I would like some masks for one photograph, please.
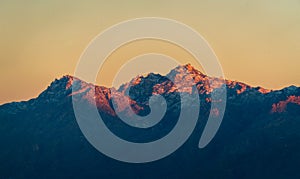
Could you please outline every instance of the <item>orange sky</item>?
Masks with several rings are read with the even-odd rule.
[[[198,31],[210,44],[218,56],[226,77],[229,79],[242,81],[251,85],[276,89],[291,85],[300,85],[299,69],[300,63],[300,0],[294,0],[217,0],[213,1],[203,0],[186,1],[172,0],[161,1],[155,0],[149,1],[143,0],[115,1],[117,0],[105,1],[53,0],[36,1],[2,0],[0,4],[0,78],[1,88],[0,104],[12,101],[26,100],[36,96],[49,85],[52,80],[66,74],[73,74],[80,55],[91,40],[103,30],[119,22],[133,18],[154,16],[174,19],[183,22]],[[113,72],[128,58],[145,51],[145,49],[138,49],[138,44],[123,47],[106,63],[112,68],[111,72],[103,70],[107,77],[98,81],[103,85],[110,85]],[[182,63],[190,62],[189,56],[184,53],[176,53],[171,45],[158,42],[138,42],[147,47],[147,52],[154,52],[161,51],[175,57]],[[157,48],[156,45],[161,45],[166,48]],[[129,80],[127,76],[123,81]]]

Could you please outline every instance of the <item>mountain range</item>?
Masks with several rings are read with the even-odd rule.
[[[68,75],[54,81],[37,97],[28,101],[7,103],[0,106],[0,140],[2,144],[0,150],[0,178],[81,178],[85,177],[94,178],[244,178],[300,178],[298,170],[300,163],[300,87],[292,86],[278,90],[270,90],[259,87],[254,87],[240,82],[210,77],[202,73],[189,64],[176,67],[165,76],[158,74],[150,73],[144,76],[140,75],[116,89],[91,84],[72,76]],[[116,161],[98,152],[85,138],[77,124],[72,103],[72,98],[75,94],[81,100],[96,106],[106,126],[116,135],[126,140],[136,142],[148,142],[161,138],[170,132],[176,124],[180,111],[180,93],[191,93],[190,89],[186,87],[191,79],[196,87],[200,102],[199,120],[190,138],[176,152],[165,158],[154,162],[142,164],[133,164]],[[197,148],[199,139],[209,116],[212,102],[211,93],[221,88],[221,81],[225,83],[227,91],[227,104],[222,124],[214,139],[203,149]],[[149,98],[155,94],[161,94],[167,101],[167,110],[161,121],[153,127],[142,129],[135,128],[126,124],[117,116],[118,112],[129,116],[131,108],[139,116],[145,116],[151,112],[149,105]],[[118,105],[114,107],[112,103],[112,96],[120,99]],[[129,107],[121,102],[125,98],[131,102]],[[213,109],[214,115],[220,115],[218,109]],[[72,88],[76,81],[76,89]]]

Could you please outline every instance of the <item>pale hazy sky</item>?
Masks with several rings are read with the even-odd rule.
[[[0,104],[11,101],[26,100],[36,96],[49,85],[52,80],[66,74],[73,74],[80,55],[91,40],[103,30],[119,22],[133,18],[154,16],[174,19],[182,22],[192,27],[205,37],[216,53],[223,68],[226,78],[241,81],[256,86],[276,89],[291,85],[300,85],[300,0],[198,0],[190,1],[168,0],[162,1],[152,0],[111,1],[46,0],[0,0],[0,78],[1,88]],[[152,46],[152,50],[158,50],[161,48],[155,48],[155,42],[149,42],[147,46]],[[103,79],[103,85],[109,85],[109,80]],[[136,49],[133,44],[130,54],[134,54]],[[116,59],[114,63],[121,63]]]

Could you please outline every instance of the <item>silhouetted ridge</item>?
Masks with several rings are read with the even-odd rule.
[[[165,76],[158,74],[150,73],[144,76],[140,75],[125,83],[117,90],[91,84],[72,76],[68,75],[54,81],[37,97],[28,101],[8,103],[0,106],[0,139],[3,143],[0,149],[0,178],[167,178],[300,178],[299,168],[300,160],[300,88],[295,86],[273,91],[259,87],[253,87],[244,83],[207,76],[188,64],[176,67]],[[191,93],[189,86],[191,81],[197,87],[200,99],[200,110],[197,124],[192,134],[182,147],[164,159],[150,163],[140,165],[123,163],[110,158],[98,152],[84,137],[76,121],[72,101],[81,102],[88,108],[96,104],[99,113],[108,129],[118,137],[131,142],[142,143],[154,141],[168,135],[176,124],[181,111],[181,100],[178,92]],[[203,149],[198,149],[198,143],[211,111],[215,115],[219,115],[217,107],[211,110],[211,93],[221,87],[226,84],[227,92],[226,111],[220,129],[210,144]],[[116,112],[126,115],[132,115],[131,110],[136,114],[143,116],[150,113],[149,104],[149,97],[154,94],[162,95],[166,99],[167,109],[165,116],[157,125],[146,129],[137,129],[126,124],[117,116]],[[118,103],[114,109],[112,103],[113,96]],[[192,102],[186,108],[193,108]],[[125,103],[129,100],[129,106]]]

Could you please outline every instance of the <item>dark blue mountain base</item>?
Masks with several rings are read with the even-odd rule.
[[[290,96],[300,96],[300,88],[291,87],[282,90],[265,93],[260,93],[257,88],[250,88],[240,93],[236,91],[240,89],[238,82],[235,87],[228,86],[228,96],[226,112],[221,126],[217,134],[211,143],[203,149],[198,149],[198,143],[210,110],[209,94],[199,92],[201,107],[198,123],[193,133],[187,142],[174,153],[167,157],[158,161],[142,164],[132,164],[120,162],[104,156],[90,145],[81,132],[76,122],[72,106],[71,88],[66,87],[72,77],[67,76],[52,83],[38,98],[25,102],[7,104],[0,106],[0,140],[2,144],[0,150],[0,178],[120,178],[300,178],[299,168],[300,164],[300,106],[296,103],[287,103],[284,110],[276,113],[272,107],[281,101],[285,101]],[[145,142],[157,139],[171,131],[177,120],[180,108],[176,105],[180,100],[176,92],[165,94],[168,104],[168,110],[164,118],[159,125],[149,129],[134,129],[125,124],[112,113],[109,98],[110,89],[102,87],[96,87],[96,93],[101,102],[97,105],[100,113],[110,130],[124,139],[137,142]],[[152,87],[166,80],[162,76],[153,74],[155,76],[143,78],[143,81],[131,89],[130,97],[137,102],[133,107],[142,106],[143,110],[137,111],[141,116],[149,113],[146,102],[152,94]]]

